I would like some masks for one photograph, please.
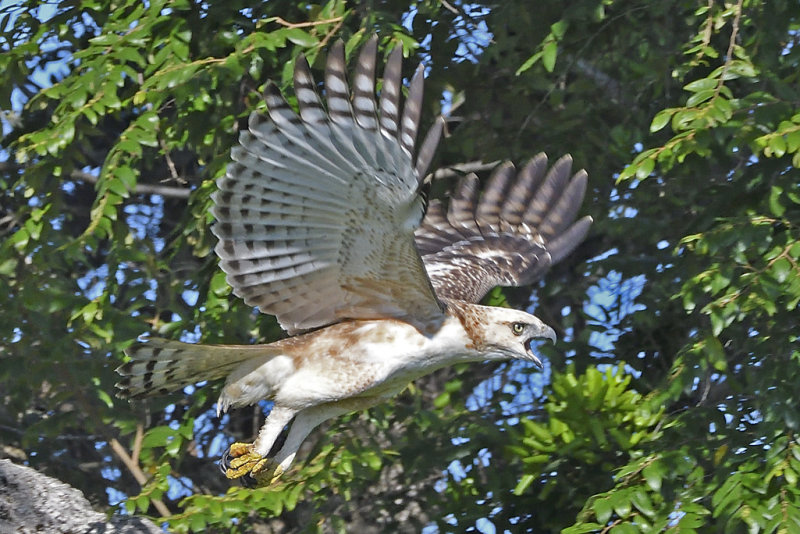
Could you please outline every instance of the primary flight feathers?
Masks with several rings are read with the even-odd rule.
[[[324,76],[328,112],[324,111],[304,57],[297,58],[294,78],[300,113],[299,117],[270,82],[265,93],[270,116],[251,115],[248,130],[242,132],[226,177],[219,181],[213,212],[218,221],[212,229],[220,240],[216,250],[233,292],[264,313],[273,314],[290,334],[323,326],[348,318],[398,317],[413,322],[424,322],[442,315],[442,309],[432,290],[414,244],[413,232],[424,215],[424,202],[418,193],[421,177],[438,141],[441,124],[425,139],[424,158],[413,159],[412,152],[419,122],[423,78],[419,70],[412,80],[410,96],[400,113],[400,50],[391,53],[379,105],[375,101],[374,77],[376,46],[374,39],[361,52],[356,70],[354,99],[350,102],[342,43],[332,46]]]
[[[440,138],[443,121],[437,118],[414,160],[413,151],[421,113],[423,77],[421,67],[414,73],[405,105],[401,108],[401,51],[398,46],[388,57],[379,103],[375,99],[376,39],[370,40],[358,56],[351,101],[342,42],[332,46],[325,71],[326,112],[318,96],[307,62],[302,56],[297,59],[294,80],[300,115],[292,110],[271,82],[264,91],[270,116],[253,114],[232,155],[234,161],[213,197],[220,264],[236,294],[263,312],[275,315],[290,335],[346,319],[396,317],[418,325],[442,315],[441,297],[478,302],[494,285],[523,285],[533,281],[574,248],[584,238],[591,221],[587,216],[572,225],[586,187],[586,173],[582,171],[570,179],[571,158],[562,158],[546,174],[546,157],[540,153],[517,174],[508,162],[495,171],[480,198],[477,176],[469,174],[459,185],[446,213],[441,203],[433,201],[423,221],[425,202],[419,190]]]

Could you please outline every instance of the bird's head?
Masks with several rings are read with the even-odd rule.
[[[468,335],[473,342],[473,349],[477,350],[483,359],[519,359],[531,361],[540,368],[544,366],[533,350],[534,341],[548,339],[555,343],[556,337],[555,331],[534,315],[514,309],[471,305],[461,307],[458,314]]]

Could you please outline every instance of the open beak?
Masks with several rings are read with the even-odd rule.
[[[551,342],[555,344],[557,340],[556,332],[550,327],[542,323],[538,332],[536,332],[534,336],[528,339],[525,343],[526,350],[530,360],[540,369],[543,369],[543,364],[539,358],[535,354],[533,350],[533,344],[535,340],[540,339],[550,340]]]

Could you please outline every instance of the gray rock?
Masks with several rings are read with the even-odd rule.
[[[115,534],[162,533],[161,529],[152,522],[143,518],[115,515],[109,522],[105,514],[95,511],[85,497],[79,490],[27,467],[18,465],[6,460],[0,460],[0,534],[52,533],[57,534]]]

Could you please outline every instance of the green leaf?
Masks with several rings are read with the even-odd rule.
[[[532,434],[537,439],[543,442],[553,442],[553,436],[544,425],[528,419],[520,419],[525,429],[526,434]]]
[[[716,93],[714,89],[708,89],[696,92],[687,99],[686,105],[689,107],[693,107],[705,102],[711,99]]]
[[[632,524],[628,523],[621,523],[614,526],[609,530],[609,534],[640,534],[640,530]]]
[[[532,474],[524,474],[512,492],[517,496],[522,495],[525,491],[533,482],[536,478],[536,476]]]
[[[553,72],[555,65],[557,55],[558,45],[554,39],[545,43],[542,53],[542,60],[544,68],[548,72]]]
[[[10,277],[15,270],[18,264],[18,260],[12,258],[8,258],[10,259],[0,260],[0,275]]]
[[[645,179],[651,174],[654,169],[655,165],[655,160],[652,158],[648,158],[641,161],[636,169],[636,177],[641,180]]]
[[[653,517],[656,513],[651,500],[643,488],[636,488],[632,494],[632,502],[637,509],[648,517]]]
[[[712,517],[718,517],[726,511],[731,504],[735,505],[740,499],[742,490],[741,481],[741,477],[739,473],[735,473],[729,477],[715,493],[712,497]]]
[[[710,311],[709,316],[712,326],[712,331],[715,337],[719,335],[725,327],[725,321],[719,310],[714,309]]]
[[[450,392],[443,392],[435,398],[434,402],[434,406],[440,409],[450,404]]]
[[[771,188],[769,200],[770,211],[778,217],[782,217],[787,209],[780,203],[780,198],[783,192],[783,188],[773,185]]]
[[[721,372],[727,370],[727,362],[722,344],[719,339],[713,336],[706,337],[706,347],[710,362],[715,369]]]
[[[212,277],[209,287],[210,291],[215,295],[219,297],[223,297],[229,294],[232,288],[227,284],[225,273],[218,271]]]
[[[643,469],[642,474],[646,482],[651,489],[656,492],[660,491],[662,483],[662,479],[665,473],[663,466],[660,462],[657,461],[650,464]]]
[[[178,435],[174,435],[174,439],[168,440],[165,446],[165,451],[168,455],[173,456],[177,456],[179,452],[182,445],[183,441]]]
[[[112,178],[106,180],[108,189],[120,197],[125,198],[129,197],[129,192],[126,186],[121,180]]]
[[[714,108],[720,112],[724,118],[724,120],[728,120],[731,118],[733,111],[733,106],[730,101],[726,98],[720,95],[715,98],[713,102]]]
[[[145,448],[162,447],[175,438],[177,434],[177,432],[168,426],[157,426],[147,431],[142,441],[142,447]]]
[[[625,518],[631,513],[631,503],[628,491],[621,492],[617,491],[618,492],[612,492],[609,496],[609,502],[613,508],[614,512],[621,518]]]
[[[569,26],[569,22],[563,19],[557,22],[552,24],[550,27],[551,34],[558,40],[561,40],[564,36]]]
[[[535,53],[531,56],[516,70],[515,75],[518,76],[522,73],[528,70],[541,58],[543,53],[540,51]]]
[[[785,134],[787,147],[787,152],[797,152],[800,148],[800,129],[795,129]]]
[[[124,167],[119,167],[114,170],[114,175],[125,187],[127,191],[131,191],[135,188],[137,180],[136,179],[136,175],[131,167],[123,166]]]
[[[718,80],[711,78],[702,78],[689,83],[684,86],[683,89],[690,92],[696,92],[703,91],[711,89],[715,89],[718,84]]]
[[[114,404],[113,400],[111,398],[107,392],[101,389],[96,390],[98,396],[103,403],[109,408],[113,408]]]
[[[660,111],[656,115],[653,119],[650,126],[650,132],[655,132],[659,131],[665,127],[669,122],[674,112],[674,109],[671,108]]]
[[[726,80],[735,79],[741,77],[747,77],[749,78],[757,76],[757,70],[751,62],[739,60],[733,60],[729,65],[724,78]]]
[[[784,283],[787,279],[792,271],[792,264],[789,259],[785,257],[781,257],[774,262],[769,270],[770,275],[779,283]]]
[[[786,153],[787,146],[786,141],[783,136],[775,135],[770,138],[767,149],[765,152],[768,156],[781,157]]]
[[[302,47],[307,48],[317,45],[318,40],[300,28],[290,28],[283,31],[288,40],[297,45]]]
[[[790,487],[797,488],[798,477],[798,473],[791,469],[787,467],[783,473],[786,480]]]
[[[604,524],[608,522],[610,518],[613,511],[613,507],[608,497],[599,497],[593,502],[592,507],[599,523]]]

